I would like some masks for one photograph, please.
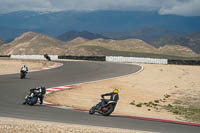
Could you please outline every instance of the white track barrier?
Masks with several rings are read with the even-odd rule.
[[[140,63],[144,63],[159,64],[168,64],[168,59],[162,59],[148,58],[131,57],[114,56],[106,56],[106,61],[111,62],[127,62]]]
[[[44,58],[44,55],[11,55],[10,59],[11,58],[16,59],[33,59],[42,60],[46,60],[46,58]],[[49,55],[52,60],[57,60],[58,59],[58,55]]]

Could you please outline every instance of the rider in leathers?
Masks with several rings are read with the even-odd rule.
[[[21,69],[20,71],[23,72],[28,73],[28,67],[24,64]]]
[[[32,96],[37,95],[40,100],[40,104],[44,104],[43,103],[44,94],[46,93],[46,88],[42,86],[41,87],[30,89],[30,96]]]
[[[102,106],[103,105],[104,105],[110,101],[115,101],[117,104],[117,102],[119,99],[118,91],[116,88],[114,91],[109,93],[103,94],[100,96],[105,100],[103,100]],[[110,99],[105,99],[104,98],[104,96],[110,96]]]

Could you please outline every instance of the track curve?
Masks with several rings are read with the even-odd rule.
[[[68,84],[72,84],[91,81],[125,75],[139,71],[141,66],[114,63],[100,62],[62,62],[65,66],[45,71],[28,73],[28,79],[23,80],[19,79],[19,74],[3,75],[0,76],[0,117],[10,117],[26,119],[38,120],[59,122],[68,123],[89,125],[130,129],[143,130],[156,132],[177,133],[179,132],[184,133],[198,133],[200,129],[200,126],[195,126],[185,125],[154,121],[137,119],[126,118],[114,116],[109,117],[105,117],[98,115],[91,116],[88,113],[62,109],[54,108],[43,106],[25,106],[21,105],[21,101],[24,97],[30,88],[36,87],[42,85],[49,87],[59,86]]]

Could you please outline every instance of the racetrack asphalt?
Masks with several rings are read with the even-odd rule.
[[[61,67],[49,70],[28,73],[27,79],[20,79],[18,74],[0,75],[0,117],[10,117],[26,119],[59,122],[67,123],[88,125],[108,127],[127,129],[141,130],[146,131],[168,133],[200,133],[200,126],[196,126],[170,123],[166,122],[159,122],[157,121],[128,118],[117,116],[113,116],[107,117],[99,115],[89,115],[89,113],[70,110],[49,107],[41,105],[31,106],[27,106],[21,105],[21,103],[29,89],[42,85],[48,88],[53,87],[73,84],[98,80],[135,73],[141,69],[141,67],[137,65],[132,65],[115,63],[101,62],[77,62],[70,61],[61,63],[65,64]]]

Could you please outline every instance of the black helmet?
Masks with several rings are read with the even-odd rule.
[[[43,86],[41,86],[42,94],[45,94],[46,92],[46,88]]]
[[[45,86],[41,86],[41,89],[46,89]]]

